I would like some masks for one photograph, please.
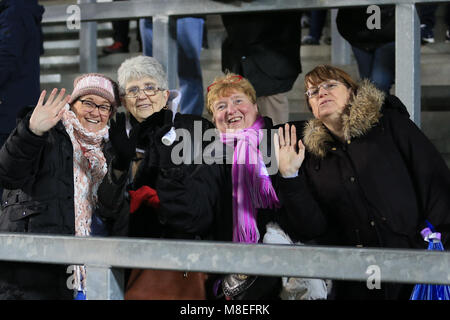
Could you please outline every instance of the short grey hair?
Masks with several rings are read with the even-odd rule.
[[[168,89],[168,83],[167,76],[162,66],[155,58],[148,56],[144,56],[140,55],[132,58],[126,59],[121,65],[118,70],[118,78],[120,93],[125,93],[126,84],[130,81],[137,80],[145,77],[149,77],[154,79],[157,83],[157,85],[163,89]]]

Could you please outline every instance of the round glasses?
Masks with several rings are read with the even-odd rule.
[[[167,90],[162,88],[151,86],[147,86],[142,89],[138,87],[134,87],[127,89],[125,94],[124,96],[128,98],[137,98],[140,94],[141,91],[143,91],[146,96],[155,96],[158,91],[162,91]]]
[[[329,91],[333,89],[340,84],[340,82],[334,81],[329,81],[322,83],[316,87],[312,87],[308,89],[305,93],[308,97],[309,98],[311,98],[317,96],[321,88],[326,89],[324,90]]]
[[[89,100],[85,100],[79,99],[79,100],[82,104],[83,107],[86,111],[91,112],[96,108],[98,108],[100,114],[105,115],[109,115],[109,114],[111,110],[111,106],[105,105],[98,105],[94,103],[95,102]]]

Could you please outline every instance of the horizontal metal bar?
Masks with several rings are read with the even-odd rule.
[[[199,271],[219,273],[238,273],[274,276],[278,275],[313,278],[355,280],[365,281],[371,268],[379,268],[380,281],[410,283],[435,283],[450,284],[450,252],[439,252],[424,250],[385,249],[287,245],[256,245],[221,242],[116,238],[54,236],[44,235],[28,235],[8,233],[0,233],[0,260],[62,264],[82,264],[99,267],[140,268],[167,270]]]
[[[396,4],[431,3],[446,2],[446,0],[424,0],[420,1],[412,0],[303,0],[258,0],[250,2],[242,1],[234,1],[230,3],[224,3],[219,1],[209,0],[176,0],[172,1],[160,0],[137,0],[133,1],[128,1],[82,4],[77,4],[80,9],[81,22],[92,21],[108,21],[122,19],[133,19],[158,15],[175,16],[201,15],[254,12],[273,11],[279,11],[301,9],[333,8],[357,6]],[[66,22],[68,18],[73,13],[67,12],[69,5],[46,5],[42,23],[47,23]]]
[[[86,283],[87,287],[86,290],[87,300],[123,300],[124,286],[124,280],[123,271],[118,269],[104,268],[106,267],[87,266],[87,279]]]

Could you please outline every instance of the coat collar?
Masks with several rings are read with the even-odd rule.
[[[347,141],[364,135],[373,127],[378,123],[382,115],[381,110],[386,94],[379,90],[371,83],[366,79],[359,85],[357,93],[353,101],[348,107],[341,117],[343,125],[344,136]],[[333,136],[321,121],[317,119],[311,119],[306,124],[303,133],[305,146],[309,152],[320,158],[324,158],[335,140]]]

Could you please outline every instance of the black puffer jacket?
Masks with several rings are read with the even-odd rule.
[[[33,134],[29,129],[29,120],[32,113],[28,113],[13,131],[5,144],[0,151],[0,185],[5,189],[2,198],[0,221],[0,232],[36,233],[60,235],[75,235],[75,229],[73,163],[73,149],[70,139],[61,122],[41,137]],[[51,265],[31,265],[13,262],[0,264],[0,299],[72,299],[72,292],[67,288],[66,281],[69,275],[66,271],[67,266]],[[117,210],[117,215],[114,216],[105,211],[103,204],[99,203],[96,211],[93,216],[93,229],[99,227],[99,233],[122,236],[127,234],[127,216],[119,214],[124,211]],[[103,151],[108,161],[110,157],[106,144]]]
[[[298,218],[297,235],[310,237],[321,236],[321,243],[329,245],[398,248],[418,248],[425,249],[427,245],[420,236],[420,232],[426,225],[425,220],[429,220],[443,236],[444,247],[447,242],[450,225],[450,172],[441,156],[433,145],[409,118],[404,106],[396,96],[386,96],[367,81],[359,88],[355,99],[342,119],[346,143],[340,143],[318,119],[309,120],[304,130],[303,140],[308,152],[296,179],[282,179],[281,184],[283,191],[296,190],[297,186],[307,184],[310,192],[322,210],[313,214],[302,215],[302,203],[293,201],[290,213]],[[355,285],[337,296],[351,299],[370,298],[377,290],[369,291],[362,282],[357,290]],[[400,286],[384,286],[385,292],[378,297],[395,299],[399,297]],[[303,124],[297,123],[300,131]]]

